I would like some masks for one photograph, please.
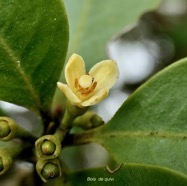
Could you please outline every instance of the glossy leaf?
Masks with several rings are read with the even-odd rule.
[[[141,15],[146,11],[151,10],[157,7],[160,1],[160,0],[124,0],[109,0],[105,1],[97,0],[81,0],[77,1],[71,0],[64,0],[65,4],[69,21],[70,27],[70,39],[69,56],[73,53],[77,53],[83,56],[89,68],[101,60],[102,60],[107,58],[106,53],[106,45],[113,35],[120,31],[125,27],[135,23]]]
[[[178,173],[178,172],[167,169],[154,166],[143,165],[131,164],[126,164],[120,169],[112,174],[104,170],[104,168],[93,169],[91,170],[75,173],[68,177],[69,181],[69,185],[74,185],[78,186],[87,185],[95,185],[99,186],[108,185],[114,185],[135,186],[149,186],[147,185],[156,186],[183,186],[187,185],[187,177],[183,174]]]
[[[187,146],[187,94],[187,58],[186,58],[170,66],[153,77],[130,96],[125,102],[108,124],[103,127],[97,129],[86,134],[87,139],[82,138],[83,141],[91,141],[99,143],[106,147],[114,159],[119,163],[139,163],[157,165],[174,169],[187,174],[187,164],[186,160]]]
[[[34,1],[8,0],[4,1],[0,0],[0,100],[6,101],[26,107],[36,111],[44,111],[49,109],[59,76],[62,69],[67,50],[68,36],[68,30],[66,14],[64,8],[64,6],[61,0],[55,0],[51,1],[41,0]]]

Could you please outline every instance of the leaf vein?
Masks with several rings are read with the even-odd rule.
[[[187,133],[182,133],[166,132],[161,132],[145,131],[147,132],[142,131],[139,131],[135,132],[114,132],[104,133],[102,137],[103,139],[103,136],[110,137],[110,138],[127,137],[150,137],[167,138],[178,138],[187,139]]]

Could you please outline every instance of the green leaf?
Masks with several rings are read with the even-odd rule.
[[[99,186],[108,185],[113,185],[134,186],[150,186],[148,185],[155,186],[186,186],[187,184],[187,177],[183,174],[178,173],[178,172],[167,169],[154,166],[131,164],[126,164],[120,169],[112,174],[111,174],[103,169],[105,168],[99,168],[81,172],[75,173],[68,177],[69,181],[69,185],[74,185],[78,186],[87,185],[95,185]]]
[[[7,1],[0,0],[0,99],[9,102],[23,106],[39,112],[49,110],[54,92],[56,88],[56,83],[60,75],[62,69],[66,54],[68,42],[68,30],[66,14],[64,8],[64,6],[61,0],[55,0],[51,1],[41,0],[34,1],[28,0],[24,1],[20,0],[5,0]]]
[[[187,147],[187,71],[187,57],[170,66],[157,74],[153,77],[130,96],[107,125],[87,133],[86,136],[82,137],[83,142],[90,141],[99,143],[106,147],[114,159],[119,163],[139,163],[163,166],[174,169],[187,174],[187,163],[186,159]]]
[[[111,37],[122,29],[127,26],[135,23],[138,19],[140,15],[149,10],[153,9],[158,6],[160,0],[124,0],[109,0],[105,1],[97,0],[81,0],[77,1],[73,0],[64,0],[69,20],[70,28],[70,36],[69,56],[73,53],[77,53],[83,56],[86,62],[90,67],[97,62],[106,58],[106,46]]]

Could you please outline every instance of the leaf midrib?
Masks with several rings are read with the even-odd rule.
[[[35,89],[32,84],[31,80],[30,79],[21,67],[21,60],[15,53],[11,47],[6,40],[2,35],[1,33],[0,36],[0,44],[1,46],[7,54],[8,57],[12,62],[20,75],[25,83],[26,88],[29,92],[31,96],[34,101],[34,102],[37,106],[37,109],[42,108],[41,100],[40,99]]]
[[[95,129],[79,134],[72,135],[73,139],[73,144],[82,144],[94,142],[95,143],[102,143],[107,140],[107,141],[111,141],[112,139],[123,138],[127,138],[131,139],[136,138],[155,138],[155,139],[157,138],[169,140],[187,140],[187,131],[186,133],[178,132],[173,132],[169,131],[165,132],[161,131],[133,131],[119,132],[121,131],[115,132],[109,132],[101,130],[101,128],[97,128],[99,129]]]
[[[101,137],[101,135],[97,135],[97,133],[93,136],[96,136],[96,138],[103,138],[107,137],[111,138],[130,137],[146,138],[150,137],[171,139],[173,138],[178,139],[187,139],[187,131],[186,133],[182,132],[184,133],[177,132],[179,133],[174,132],[166,131],[168,132],[163,131],[165,132],[160,131],[156,132],[158,131],[130,131],[122,132],[118,131],[120,132],[103,132]]]

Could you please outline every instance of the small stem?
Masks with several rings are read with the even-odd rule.
[[[68,131],[69,130],[65,129],[59,127],[56,131],[54,135],[58,138],[59,138],[60,142],[61,140],[62,142],[65,137]]]
[[[64,114],[63,118],[59,127],[63,129],[64,128],[70,128],[71,127],[71,123],[72,123],[76,116],[75,116],[68,112],[67,108]]]
[[[67,107],[63,117],[62,121],[60,125],[60,128],[65,129],[63,128],[68,129],[72,127],[72,123],[76,117],[82,115],[87,111],[88,107],[86,107],[80,108],[76,106],[71,104],[72,103],[67,102]]]
[[[31,142],[35,142],[37,138],[30,132],[26,130],[20,126],[17,126],[16,138],[17,137],[18,137],[27,141]]]
[[[67,107],[62,120],[59,127],[58,127],[53,135],[45,135],[39,138],[35,143],[36,152],[38,156],[39,157],[45,159],[53,159],[59,156],[59,155],[61,151],[61,144],[66,136],[70,130],[71,129],[73,120],[78,116],[79,116],[85,113],[87,109],[88,108],[80,108],[70,104],[71,103],[67,104]]]
[[[87,111],[88,107],[80,108],[71,104],[72,103],[67,102],[67,107],[63,116],[63,118],[60,124],[60,125],[56,131],[54,135],[58,137],[60,140],[62,142],[66,136],[68,132],[72,126],[72,124],[75,118],[78,116],[82,115]]]
[[[16,158],[16,157],[23,152],[21,151],[25,151],[23,150],[28,146],[22,143],[23,142],[11,141],[11,143],[7,149],[6,147],[6,149],[12,157],[12,158]]]

